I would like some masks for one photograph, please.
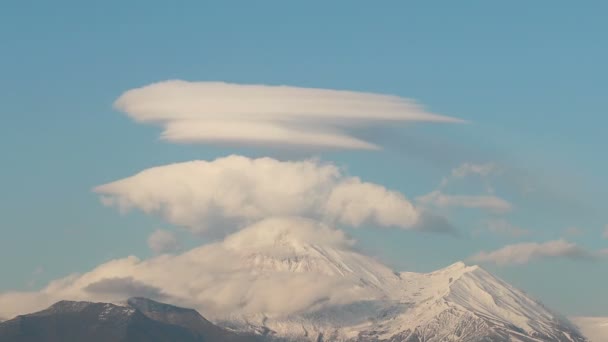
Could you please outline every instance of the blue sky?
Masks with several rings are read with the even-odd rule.
[[[0,108],[4,130],[0,137],[0,154],[4,157],[0,174],[0,271],[0,291],[38,289],[52,279],[87,270],[102,262],[127,255],[151,256],[145,240],[154,229],[169,226],[159,219],[136,212],[124,215],[101,205],[92,188],[133,174],[149,167],[197,159],[212,159],[230,154],[296,159],[314,156],[348,168],[349,173],[399,191],[412,199],[436,189],[444,176],[463,163],[496,163],[505,171],[491,181],[497,193],[515,206],[503,219],[534,233],[516,238],[475,232],[488,215],[471,210],[449,210],[445,214],[461,233],[460,238],[395,230],[349,230],[365,248],[398,268],[426,272],[483,251],[491,251],[513,243],[565,239],[593,252],[608,247],[602,233],[608,221],[606,200],[608,166],[603,149],[608,145],[606,107],[608,48],[605,41],[607,4],[596,0],[580,4],[558,1],[491,3],[483,0],[463,3],[397,2],[374,3],[349,1],[292,3],[273,1],[258,3],[227,1],[222,3],[141,1],[128,2],[108,1],[91,6],[75,1],[38,2],[7,1],[0,12],[1,59]],[[431,112],[467,120],[469,124],[455,125],[417,124],[370,129],[360,133],[383,147],[382,151],[350,151],[238,147],[203,144],[172,144],[158,140],[160,129],[152,125],[138,125],[111,105],[126,90],[169,79],[340,89],[387,94],[414,99]],[[483,265],[488,269],[567,314],[607,315],[608,263],[604,260],[575,260],[571,258],[549,257],[513,266]],[[478,194],[480,185],[475,179],[454,184],[452,192]],[[194,246],[206,240],[177,230],[185,245]],[[530,193],[518,191],[524,184],[536,190]],[[581,234],[567,234],[570,227],[578,227]]]

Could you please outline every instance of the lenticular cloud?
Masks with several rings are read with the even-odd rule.
[[[365,224],[406,229],[420,229],[421,213],[405,196],[380,185],[362,181],[358,178],[345,175],[337,166],[313,160],[295,161],[281,161],[270,158],[255,159],[234,155],[210,161],[195,161],[173,164],[147,169],[130,177],[96,187],[94,191],[101,195],[102,202],[106,205],[116,207],[122,211],[137,209],[149,214],[159,215],[171,224],[186,227],[196,232],[219,232],[223,234],[262,219],[279,216],[301,216],[336,224],[358,227]]]
[[[164,128],[162,138],[170,142],[185,143],[205,143],[214,142],[238,144],[263,144],[353,149],[378,149],[376,145],[353,136],[350,131],[356,127],[400,121],[456,123],[462,120],[427,112],[411,100],[395,96],[359,92],[285,86],[247,85],[216,82],[191,82],[174,80],[151,84],[125,92],[115,101],[115,107],[138,122],[157,124]]]

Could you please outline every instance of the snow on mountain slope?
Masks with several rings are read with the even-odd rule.
[[[584,341],[583,337],[567,320],[550,311],[538,302],[477,266],[468,267],[461,263],[457,263],[449,267],[424,275],[411,273],[402,278],[412,278],[419,288],[420,300],[409,310],[397,317],[392,324],[385,325],[387,329],[381,337],[388,339],[397,332],[410,331],[412,336],[427,341],[474,341],[484,336],[492,336],[492,341],[515,339],[523,341]]]
[[[570,319],[581,329],[585,336],[589,338],[591,342],[608,342],[608,317],[574,317]]]
[[[333,229],[321,223],[301,218],[286,217],[267,219],[242,230],[221,241],[201,246],[176,256],[168,254],[145,260],[132,257],[110,261],[89,272],[54,281],[39,293],[22,293],[0,297],[0,313],[12,315],[15,303],[25,302],[25,307],[62,299],[113,302],[144,292],[174,305],[192,307],[213,322],[230,329],[295,340],[322,341],[499,341],[585,341],[576,328],[563,318],[508,284],[478,267],[458,263],[431,273],[396,272],[374,259],[358,252],[353,243],[342,231]]]
[[[255,225],[226,239],[224,246],[238,254],[243,265],[255,272],[276,272],[309,273],[318,274],[330,277],[354,277],[358,278],[362,286],[382,288],[397,281],[399,276],[390,269],[373,259],[356,252],[351,248],[354,242],[346,237],[342,231],[332,229],[324,225],[308,226],[312,223],[308,220],[302,220],[298,226],[312,229],[289,230],[290,221],[279,219],[264,221],[262,226]]]
[[[357,253],[341,232],[322,227],[314,232],[292,231],[279,220],[269,229],[267,224],[263,229],[247,229],[226,240],[225,245],[237,251],[245,264],[258,276],[270,276],[279,273],[312,274],[321,282],[334,281],[346,295],[339,301],[321,300],[305,310],[287,315],[275,315],[267,313],[218,317],[222,323],[238,329],[268,329],[279,336],[309,340],[352,340],[473,341],[491,337],[493,341],[584,341],[578,330],[565,319],[549,310],[538,302],[477,266],[468,266],[460,262],[428,274],[405,272],[397,273],[370,257]]]

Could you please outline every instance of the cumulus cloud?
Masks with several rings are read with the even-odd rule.
[[[539,243],[532,242],[528,243],[521,243],[509,245],[494,251],[489,252],[483,251],[469,258],[475,262],[485,262],[494,263],[499,265],[518,264],[525,264],[534,260],[546,258],[563,258],[579,260],[582,259],[593,259],[597,253],[593,253],[583,248],[576,244],[562,239]]]
[[[196,308],[207,317],[216,318],[232,314],[256,314],[281,315],[317,308],[321,305],[340,305],[364,298],[378,298],[377,288],[373,286],[362,287],[360,278],[363,271],[352,270],[359,265],[367,265],[368,269],[391,275],[393,271],[353,251],[354,241],[340,231],[318,222],[307,219],[294,217],[265,219],[221,241],[201,246],[180,254],[163,254],[147,260],[141,260],[132,256],[107,262],[86,273],[73,275],[52,282],[40,291],[0,293],[0,316],[12,317],[18,314],[39,310],[59,300],[120,301],[132,295],[142,295],[152,297],[161,297],[164,301]],[[369,279],[376,279],[379,275],[372,275]]]
[[[504,213],[510,211],[512,207],[511,203],[499,197],[492,195],[452,195],[443,193],[437,190],[417,198],[418,202],[424,205],[441,208],[457,207],[464,208],[471,208],[487,210],[497,213]]]
[[[378,149],[376,145],[353,136],[349,131],[362,126],[398,121],[458,123],[462,120],[427,112],[411,100],[395,96],[349,91],[281,86],[231,84],[219,82],[190,82],[178,80],[172,80],[152,84],[125,92],[115,101],[115,107],[138,122],[156,124],[164,128],[162,138],[170,142],[187,143],[214,142],[272,144],[355,149]]]
[[[404,229],[424,229],[420,224],[421,211],[399,192],[390,190],[380,185],[363,181],[356,177],[347,176],[334,164],[324,164],[315,160],[293,161],[281,161],[270,158],[253,159],[240,156],[231,156],[209,161],[194,161],[151,168],[130,177],[96,187],[94,191],[100,194],[103,203],[126,211],[136,208],[150,214],[158,214],[170,223],[188,228],[197,232],[217,232],[222,229],[234,229],[264,218],[276,216],[302,216],[319,219],[334,224],[340,224],[356,227],[366,224],[385,227],[396,227]]]
[[[149,236],[147,241],[149,248],[153,250],[156,254],[168,253],[176,251],[179,247],[179,243],[177,239],[173,233],[167,230],[157,229]]]
[[[339,222],[352,226],[359,226],[363,223],[369,221],[373,222],[382,226],[391,226],[407,228],[413,226],[418,220],[419,214],[415,207],[401,194],[397,192],[388,190],[385,188],[376,184],[363,182],[357,178],[351,177],[341,182],[335,186],[329,194],[324,210],[327,215]]]

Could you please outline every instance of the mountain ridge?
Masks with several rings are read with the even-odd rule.
[[[239,233],[228,241],[238,247],[246,246],[244,241],[253,241],[249,247],[239,249],[241,260],[253,272],[262,276],[278,273],[298,274],[303,273],[318,274],[320,279],[339,279],[344,292],[355,292],[349,303],[333,303],[328,299],[315,303],[304,312],[283,316],[260,314],[225,317],[217,320],[236,329],[268,329],[277,335],[295,339],[311,340],[328,339],[339,341],[389,341],[396,339],[434,341],[470,341],[490,335],[496,341],[520,340],[525,342],[546,340],[578,342],[586,340],[576,328],[566,319],[477,265],[469,266],[460,261],[431,273],[396,272],[372,258],[359,253],[340,237],[328,244],[320,244],[313,233],[294,232],[277,220],[270,230],[258,230],[254,227]],[[450,336],[454,331],[461,331],[459,336]],[[326,230],[322,235],[335,237]]]
[[[342,232],[308,220],[274,219],[242,230],[219,242],[191,250],[178,257],[163,256],[155,262],[138,264],[130,273],[148,287],[162,288],[162,298],[170,303],[191,306],[205,315],[206,320],[195,311],[135,298],[110,308],[100,307],[94,320],[106,309],[114,318],[132,315],[131,310],[143,316],[139,323],[149,320],[169,325],[173,329],[186,329],[188,333],[223,331],[244,333],[264,339],[280,339],[290,341],[342,341],[347,342],[379,341],[472,342],[484,341],[505,342],[509,341],[532,342],[546,341],[569,342],[583,342],[587,341],[577,328],[565,318],[523,292],[479,267],[458,262],[430,273],[396,272],[375,259],[360,253],[353,247],[353,242]],[[183,291],[184,284],[167,283],[175,269],[181,267],[195,275],[189,279],[194,282],[202,276],[212,281],[189,284],[187,293]],[[83,304],[60,302],[50,308],[54,310],[79,310]],[[94,281],[104,281],[90,274],[87,281],[81,281],[86,291]],[[167,259],[171,258],[171,268],[152,268]],[[199,262],[207,259],[223,261],[211,264]]]
[[[81,341],[97,342],[108,341],[141,342],[172,342],[176,341],[189,342],[218,341],[234,342],[257,341],[258,336],[237,334],[216,326],[202,317],[196,310],[183,308],[154,301],[146,298],[137,297],[128,299],[123,306],[111,303],[62,300],[41,311],[16,317],[10,320],[0,323],[0,341],[23,342],[58,342]]]

